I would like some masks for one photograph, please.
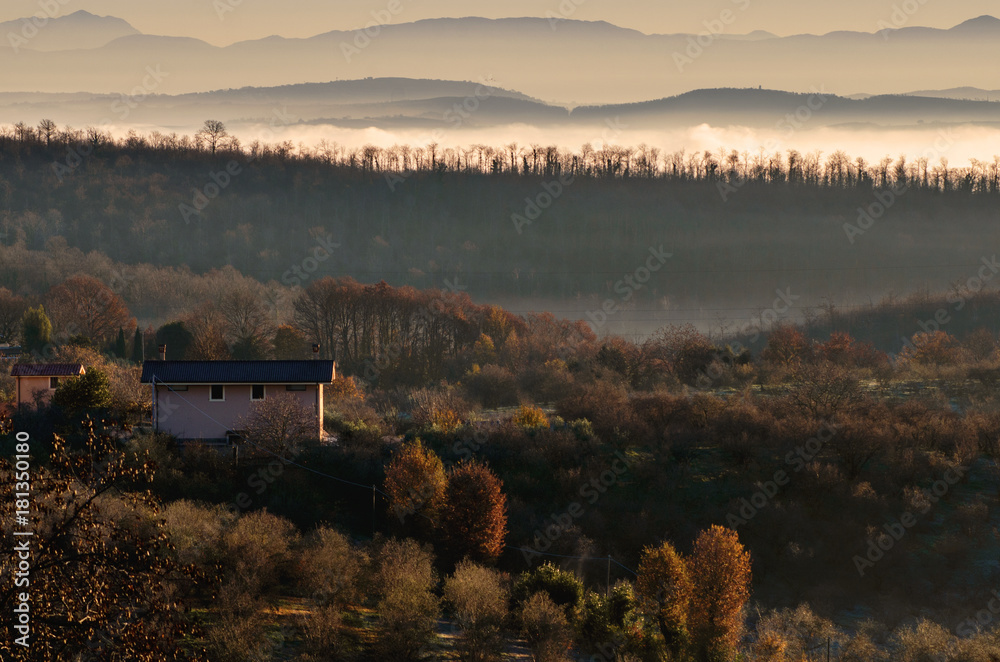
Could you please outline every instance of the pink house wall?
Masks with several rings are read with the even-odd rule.
[[[226,432],[238,426],[238,420],[248,414],[251,406],[251,385],[225,385],[225,401],[210,401],[210,385],[190,385],[187,391],[170,392],[166,385],[158,384],[156,388],[157,400],[157,429],[183,439],[225,439]],[[306,391],[286,391],[285,384],[275,385],[265,385],[265,399],[274,395],[287,393],[296,396],[302,404],[315,411],[317,416],[316,435],[321,436],[323,425],[323,402],[322,385],[306,385]]]
[[[46,404],[51,400],[54,390],[49,388],[50,380],[48,376],[42,377],[23,376],[14,378],[17,380],[18,404],[24,404],[33,405],[35,401],[34,398],[35,393],[40,391],[42,395],[41,403]]]

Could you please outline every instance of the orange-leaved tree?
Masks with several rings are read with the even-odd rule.
[[[635,588],[641,610],[655,620],[670,653],[677,658],[689,643],[688,620],[693,588],[686,562],[669,542],[665,541],[658,546],[645,548],[641,556]]]
[[[466,558],[479,563],[494,563],[502,552],[507,531],[506,498],[502,490],[502,482],[488,467],[473,460],[460,462],[450,473],[440,520],[440,529],[443,540],[442,556],[453,564]]]
[[[385,491],[389,498],[389,509],[408,533],[431,532],[437,524],[441,508],[444,502],[447,479],[443,464],[434,451],[424,447],[418,438],[415,442],[405,445],[393,458],[386,470]]]
[[[710,662],[733,659],[744,627],[744,610],[750,594],[751,570],[751,557],[740,542],[736,531],[717,525],[700,533],[695,542],[688,566],[693,588],[689,624],[694,648],[698,662]]]

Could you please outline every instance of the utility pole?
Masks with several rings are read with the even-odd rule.
[[[609,598],[610,592],[610,579],[611,563],[612,559],[610,553],[608,556],[607,570],[606,591],[606,598]]]

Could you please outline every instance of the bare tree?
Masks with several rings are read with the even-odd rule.
[[[218,147],[222,145],[224,141],[229,135],[227,130],[223,122],[216,120],[206,120],[202,128],[196,133],[195,137],[199,146],[206,145],[213,155],[216,153]]]
[[[286,457],[297,455],[304,440],[318,437],[318,420],[316,414],[297,397],[287,393],[280,393],[261,400],[253,402],[247,415],[238,420],[236,428],[241,431],[248,442],[271,453]]]
[[[44,138],[46,146],[50,146],[53,138],[57,131],[57,125],[52,119],[42,119],[38,126],[38,130],[40,137]]]

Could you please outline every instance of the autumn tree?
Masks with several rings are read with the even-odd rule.
[[[30,354],[42,354],[51,341],[52,324],[42,305],[35,308],[28,308],[23,315],[21,320],[22,346],[24,352]]]
[[[931,332],[919,332],[913,335],[912,339],[906,343],[900,355],[901,360],[924,365],[952,365],[958,362],[961,351],[961,347],[953,336],[943,331],[939,330]]]
[[[412,443],[405,445],[393,458],[386,470],[385,491],[389,498],[389,509],[406,531],[431,531],[437,524],[445,497],[448,480],[441,460],[433,451],[424,447],[419,439]],[[405,526],[407,518],[410,518],[409,526]]]
[[[56,326],[63,330],[75,329],[98,343],[105,344],[109,343],[120,326],[130,331],[136,327],[136,322],[121,297],[99,280],[90,276],[81,274],[72,277],[51,289],[46,297]]]
[[[689,572],[687,563],[669,542],[665,541],[656,547],[647,547],[643,550],[639,565],[635,589],[640,608],[655,620],[668,649],[674,656],[678,656],[688,645],[690,638],[688,621],[694,587]]]
[[[661,329],[648,341],[643,349],[648,360],[643,360],[644,364],[648,363],[653,367],[668,371],[677,377],[682,383],[693,384],[701,373],[709,366],[716,356],[716,349],[712,343],[691,324],[679,325],[670,325]]]
[[[207,303],[198,307],[187,316],[184,321],[185,326],[191,333],[193,338],[187,352],[185,358],[191,360],[225,360],[231,357],[223,332],[224,322],[221,316],[214,307]]]
[[[451,606],[462,633],[461,646],[463,660],[478,661],[497,659],[503,647],[503,626],[508,614],[509,591],[502,575],[495,570],[467,561],[463,561],[458,564],[453,575],[445,578],[443,595]]]
[[[14,295],[9,289],[0,287],[0,342],[16,344],[21,327],[21,321],[28,306],[26,300],[22,297]]]
[[[88,425],[82,450],[70,451],[62,438],[55,436],[47,449],[51,453],[49,465],[32,469],[32,513],[30,609],[31,619],[30,647],[15,645],[11,630],[0,641],[0,659],[45,662],[82,659],[115,662],[153,662],[188,659],[181,644],[182,633],[197,634],[184,621],[185,594],[179,587],[192,584],[193,574],[170,559],[168,535],[152,498],[132,491],[133,484],[152,478],[152,464],[131,462],[118,447],[116,438],[98,434]],[[0,574],[12,578],[18,558],[13,499],[3,500]],[[0,487],[6,495],[15,493],[15,473],[9,457],[0,458]],[[11,615],[22,601],[11,580],[0,591],[0,609]]]
[[[310,343],[305,335],[295,327],[288,325],[279,325],[275,331],[272,342],[274,358],[280,360],[303,360],[311,357]]]
[[[243,436],[252,446],[260,448],[267,452],[284,457],[294,456],[300,451],[302,443],[308,439],[316,439],[319,434],[317,418],[312,408],[302,403],[301,399],[290,393],[281,392],[251,403],[248,413],[237,421],[236,428],[242,432]]]
[[[687,565],[693,590],[692,595],[689,624],[696,656],[702,662],[710,662],[733,659],[744,628],[744,610],[750,594],[751,572],[751,557],[739,541],[736,531],[716,525],[700,533],[695,542]]]
[[[442,549],[453,564],[465,558],[482,563],[493,563],[498,559],[503,549],[507,530],[506,501],[499,478],[487,467],[475,461],[462,461],[450,473],[440,520],[440,528],[443,541]]]
[[[809,341],[799,329],[789,324],[782,324],[771,330],[766,346],[762,353],[762,358],[767,362],[787,368],[792,368],[811,358],[811,349]]]

